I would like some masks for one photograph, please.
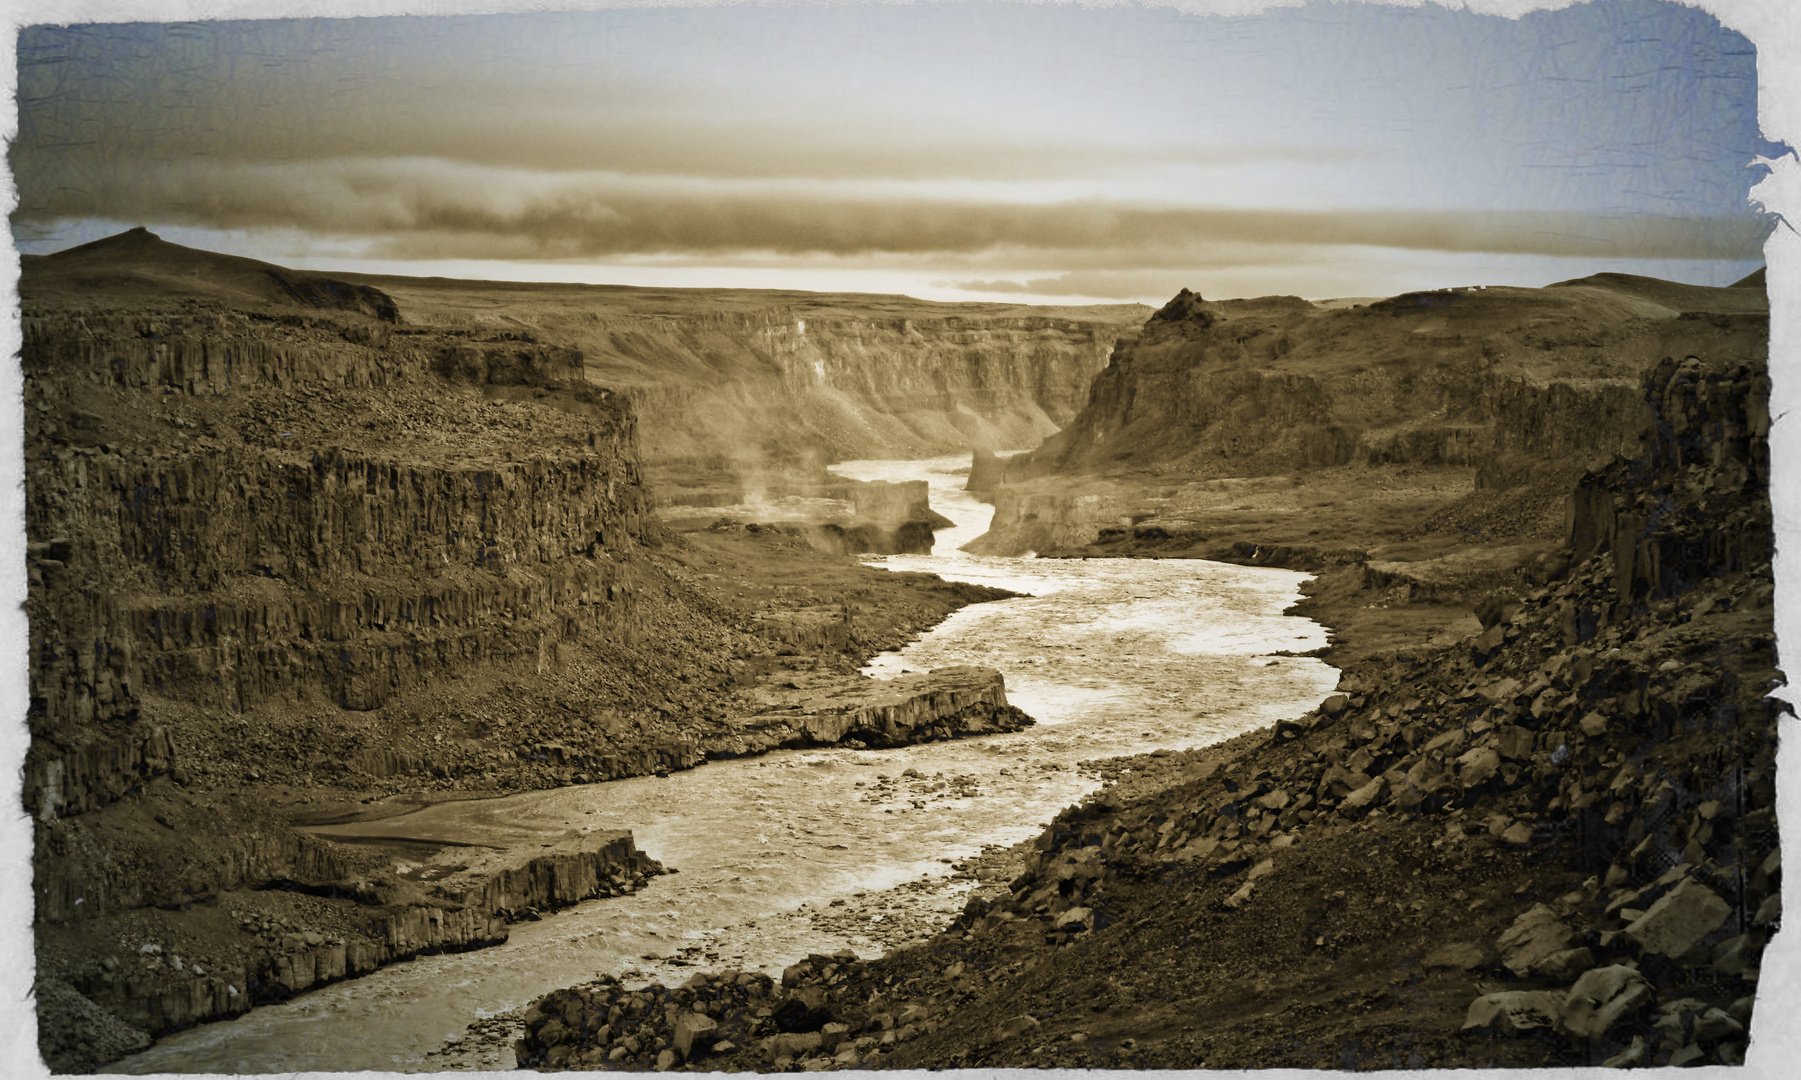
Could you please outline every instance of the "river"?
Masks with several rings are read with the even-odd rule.
[[[1075,768],[1083,759],[1203,745],[1308,709],[1333,688],[1337,672],[1315,659],[1271,656],[1325,645],[1322,626],[1279,613],[1297,598],[1301,573],[1182,560],[1045,560],[970,556],[955,549],[985,530],[991,509],[962,492],[962,456],[924,461],[847,462],[834,470],[855,479],[928,479],[934,508],[958,525],[938,533],[932,555],[870,558],[872,564],[1004,587],[1029,595],[963,609],[899,653],[883,654],[865,670],[876,677],[969,662],[1002,670],[1011,701],[1038,719],[1038,726],[1014,734],[883,751],[786,751],[672,774],[432,807],[417,813],[440,828],[466,821],[561,836],[574,829],[633,829],[640,848],[677,870],[629,897],[590,902],[514,929],[507,944],[471,953],[422,958],[172,1037],[109,1068],[118,1072],[278,1072],[511,1068],[505,1046],[441,1053],[472,1021],[517,1010],[541,994],[607,972],[671,984],[708,968],[778,969],[807,953],[849,947],[868,957],[893,941],[878,934],[827,929],[814,920],[832,901],[951,873],[948,861],[1034,835],[1053,814],[1095,786]],[[874,785],[911,767],[928,787],[934,777],[967,778],[923,798]],[[897,893],[896,905],[922,904],[942,920],[961,905],[958,889]]]

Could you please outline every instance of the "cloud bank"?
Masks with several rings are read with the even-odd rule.
[[[1704,12],[1653,0],[1606,0],[1511,21],[1439,9],[1315,4],[1247,19],[1187,16],[1175,11],[973,4],[830,9],[671,9],[534,15],[29,28],[20,39],[20,135],[10,154],[20,197],[13,228],[25,250],[50,250],[107,221],[235,234],[248,254],[280,261],[295,237],[386,262],[490,261],[522,264],[637,261],[796,268],[813,259],[826,289],[833,266],[914,267],[970,292],[1153,298],[1170,277],[1291,265],[1302,283],[1312,265],[1333,264],[1336,282],[1360,259],[1379,280],[1410,252],[1463,256],[1468,267],[1524,266],[1534,258],[1717,263],[1726,281],[1757,263],[1769,225],[1746,205],[1757,152],[1755,52]]]

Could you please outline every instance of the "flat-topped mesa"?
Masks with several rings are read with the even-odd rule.
[[[1717,288],[1607,275],[1541,288],[1455,289],[1413,293],[1370,304],[1310,303],[1290,297],[1205,302],[1189,293],[1168,305],[1095,377],[1087,405],[1066,427],[1029,453],[985,469],[980,485],[997,508],[990,532],[968,548],[984,554],[1085,550],[1104,540],[1115,555],[1138,542],[1123,530],[1159,517],[1195,524],[1215,542],[1185,545],[1204,557],[1239,559],[1234,544],[1288,549],[1282,564],[1317,566],[1376,543],[1405,539],[1396,521],[1425,518],[1418,534],[1549,542],[1557,530],[1556,504],[1589,463],[1636,453],[1642,418],[1640,374],[1667,357],[1706,356],[1727,365],[1763,362],[1768,350],[1768,301],[1759,287]]]

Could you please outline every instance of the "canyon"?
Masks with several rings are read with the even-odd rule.
[[[1451,289],[1362,303],[1275,298],[1056,309],[743,290],[658,290],[315,275],[179,247],[137,231],[23,263],[30,681],[24,808],[33,818],[40,1048],[55,1069],[91,1069],[164,1035],[427,954],[495,946],[521,921],[669,880],[628,829],[584,825],[543,845],[469,832],[416,833],[420,810],[687,770],[784,749],[882,750],[1031,730],[997,669],[963,665],[872,681],[860,668],[1007,589],[859,562],[857,554],[922,552],[944,525],[919,484],[852,481],[825,468],[838,460],[973,453],[967,485],[996,508],[973,552],[1044,559],[1203,560],[1310,572],[1295,612],[1325,623],[1339,687],[1315,708],[1212,744],[1084,763],[1107,782],[1014,849],[986,854],[958,919],[878,959],[823,951],[770,976],[716,967],[677,987],[602,981],[553,993],[516,1018],[517,1062],[535,1068],[1216,1067],[1742,1062],[1762,953],[1779,919],[1767,302],[1760,275],[1724,289],[1605,274],[1539,289]]]
[[[737,526],[677,532],[657,519],[630,395],[594,383],[579,347],[517,330],[422,323],[381,289],[172,245],[136,230],[24,264],[22,362],[25,371],[30,692],[24,802],[33,819],[35,916],[44,1052],[56,1068],[91,1066],[155,1036],[423,953],[472,948],[505,939],[507,920],[640,886],[658,867],[625,836],[600,837],[550,858],[524,853],[472,883],[406,876],[384,846],[316,830],[390,817],[426,802],[654,774],[785,746],[905,744],[1029,725],[991,670],[946,671],[872,689],[857,665],[993,590],[871,570],[779,530]],[[895,533],[934,524],[916,489],[837,482],[850,521]],[[1040,412],[1038,399],[1006,399],[992,421]]]
[[[1343,669],[1337,690],[1305,713],[1212,745],[1100,762],[1106,786],[1063,811],[970,896],[957,921],[929,939],[872,959],[842,952],[807,956],[773,981],[753,972],[701,973],[678,985],[625,986],[606,978],[541,997],[524,1015],[517,1059],[531,1068],[843,1069],[896,1068],[1367,1068],[1745,1065],[1777,1030],[1758,994],[1783,909],[1775,747],[1782,718],[1772,607],[1768,374],[1763,358],[1665,358],[1640,375],[1637,445],[1578,474],[1567,496],[1560,568],[1485,596],[1474,633],[1434,644],[1407,626],[1348,616],[1355,604],[1445,605],[1443,597],[1396,596],[1375,561],[1351,597],[1310,598],[1341,637],[1324,654]],[[1138,556],[1170,557],[1153,533]]]

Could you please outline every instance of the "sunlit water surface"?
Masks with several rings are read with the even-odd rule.
[[[951,871],[942,861],[1025,838],[1094,785],[1072,768],[1083,759],[1206,744],[1305,710],[1331,690],[1337,672],[1315,659],[1271,656],[1323,646],[1323,627],[1279,613],[1297,598],[1301,573],[1182,560],[1052,560],[976,557],[956,549],[984,532],[992,510],[961,491],[966,456],[922,461],[858,461],[834,469],[853,479],[928,479],[934,508],[958,525],[939,532],[933,555],[872,558],[871,564],[1003,587],[1028,596],[965,608],[901,652],[881,655],[865,670],[877,678],[955,664],[984,664],[1003,671],[1010,699],[1040,722],[1016,734],[884,751],[788,751],[674,774],[434,807],[420,813],[439,823],[496,819],[557,834],[576,828],[630,828],[642,849],[678,870],[630,897],[585,903],[536,923],[517,924],[503,946],[459,955],[422,958],[227,1021],[183,1032],[113,1067],[123,1072],[272,1072],[465,1068],[482,1063],[458,1054],[427,1056],[475,1019],[518,1009],[543,993],[609,972],[674,983],[696,970],[657,962],[679,954],[700,961],[699,969],[778,968],[809,952],[848,947],[868,956],[881,950],[867,939],[824,934],[797,913],[858,892]],[[866,801],[867,784],[910,767],[921,773],[974,776],[981,794],[915,807],[907,801]],[[486,1064],[511,1067],[510,1051]]]

